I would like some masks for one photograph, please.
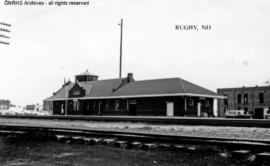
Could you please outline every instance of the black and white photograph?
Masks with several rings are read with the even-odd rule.
[[[168,166],[270,166],[270,2],[265,0],[93,0],[0,0],[0,161],[0,166]]]

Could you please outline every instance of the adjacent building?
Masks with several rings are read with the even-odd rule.
[[[245,110],[246,114],[247,112],[252,114],[254,118],[262,119],[264,118],[266,114],[270,114],[269,110],[270,108],[270,86],[256,86],[252,87],[248,87],[232,88],[228,88],[218,89],[217,91],[219,95],[222,95],[226,98],[223,100],[219,100],[218,105],[218,113],[220,117],[223,117],[226,111],[231,110],[238,110],[243,109],[241,110]]]
[[[67,82],[56,92],[50,97],[44,100],[44,106],[47,109],[51,109],[54,115],[141,115],[164,116],[213,116],[214,99],[223,99],[224,97],[216,93],[192,83],[180,78],[174,78],[158,79],[135,81],[132,73],[129,73],[126,78],[118,79],[120,78],[112,79],[98,80],[98,76],[87,71],[75,76],[75,82]]]
[[[0,99],[0,110],[8,110],[10,107],[10,101],[8,100],[4,100]]]

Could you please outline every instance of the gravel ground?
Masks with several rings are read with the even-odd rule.
[[[146,150],[132,149],[116,148],[109,146],[98,145],[86,146],[85,145],[60,143],[47,141],[31,141],[31,139],[22,139],[14,137],[6,138],[0,136],[0,165],[3,166],[87,166],[91,165],[98,166],[176,166],[224,166],[235,165],[250,166],[255,163],[244,160],[235,160],[227,156],[225,157],[213,151],[209,152],[208,147],[205,147],[208,152],[198,151],[187,152],[163,150]],[[228,151],[222,149],[218,149],[217,152],[228,153]]]
[[[115,122],[90,122],[82,121],[48,120],[12,119],[6,118],[0,118],[0,125],[19,125],[36,126],[59,127],[66,127],[80,129],[90,129],[116,131],[134,132],[149,133],[170,135],[197,136],[209,137],[222,138],[247,139],[258,140],[265,140],[270,141],[270,129],[266,128],[244,127],[229,127],[223,126],[225,127],[217,126],[219,127],[209,126],[196,126],[174,125],[161,125],[153,124],[137,123]]]

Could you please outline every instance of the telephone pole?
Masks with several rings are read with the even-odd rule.
[[[6,23],[2,22],[0,22],[0,44],[2,44],[9,45],[10,43],[8,41],[10,38],[11,37],[7,35],[10,33],[9,27],[10,29],[11,25],[11,24]],[[3,41],[3,39],[6,40],[6,41]]]
[[[120,31],[120,63],[119,66],[120,64],[119,71],[119,77],[121,80],[122,76],[122,44],[123,30],[123,20],[121,17],[121,21],[120,24],[119,24],[121,28]]]
[[[69,114],[67,113],[68,109],[68,81],[67,83],[66,78],[64,78],[65,90],[65,96],[66,94],[65,99],[66,99],[65,102],[65,116],[66,116]]]

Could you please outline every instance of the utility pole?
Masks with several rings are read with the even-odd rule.
[[[65,92],[66,96],[65,105],[65,116],[67,116],[67,112],[68,106],[67,107],[68,101],[68,90],[67,86],[68,88],[68,83],[66,81],[66,77],[64,82],[65,84]]]
[[[120,24],[119,24],[121,28],[120,31],[120,63],[119,66],[120,64],[119,73],[119,77],[121,80],[122,76],[122,44],[123,30],[123,20],[121,17],[121,21]]]
[[[9,27],[10,29],[11,25],[11,24],[6,23],[2,22],[0,22],[0,44],[2,44],[9,45],[10,43],[8,41],[10,39],[10,36],[7,35],[10,33]],[[6,40],[7,40],[7,41],[3,41],[3,39]]]

